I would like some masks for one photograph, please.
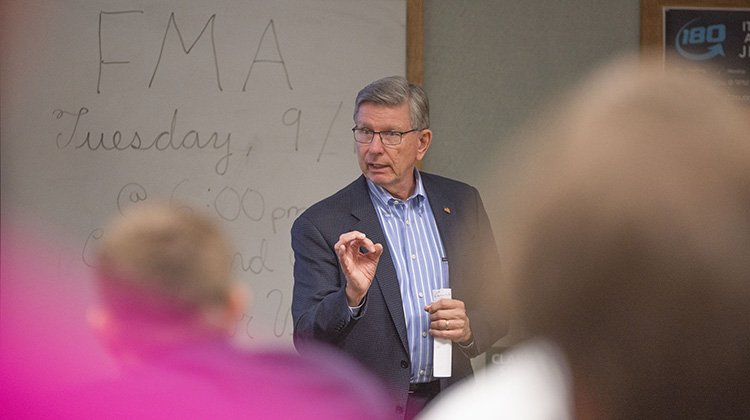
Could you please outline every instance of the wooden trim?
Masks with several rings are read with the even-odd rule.
[[[406,15],[407,19],[406,44],[406,76],[409,81],[418,85],[423,85],[423,43],[424,39],[423,20],[423,0],[407,0],[407,11]]]

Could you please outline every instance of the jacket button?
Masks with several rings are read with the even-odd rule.
[[[397,406],[396,409],[396,413],[401,414],[404,412],[404,408],[401,406]]]
[[[409,367],[409,365],[407,361],[406,360],[402,360],[401,363],[401,367],[405,369]]]

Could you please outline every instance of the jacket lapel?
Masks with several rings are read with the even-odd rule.
[[[370,197],[365,177],[361,176],[353,195],[352,206],[352,215],[359,221],[354,225],[355,229],[366,234],[374,243],[382,243],[384,250],[380,258],[374,280],[384,297],[389,312],[393,320],[404,349],[408,352],[408,344],[402,299],[396,272],[387,242]]]
[[[460,210],[440,186],[435,181],[428,173],[421,172],[422,180],[436,223],[449,264],[449,279],[452,278],[450,274],[451,260],[456,257],[456,245],[460,243],[455,236],[458,232],[456,226],[456,212]]]

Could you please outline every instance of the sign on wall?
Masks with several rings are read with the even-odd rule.
[[[674,70],[691,72],[700,71],[711,71],[732,90],[733,97],[744,104],[750,105],[750,2],[743,0],[692,1],[686,0],[641,0],[641,46],[648,50],[658,49],[672,58],[668,65]]]

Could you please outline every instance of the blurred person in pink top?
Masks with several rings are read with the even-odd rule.
[[[68,413],[73,417],[100,418],[212,418],[346,419],[357,418],[384,419],[391,405],[377,382],[356,364],[322,347],[312,349],[305,357],[277,350],[265,352],[236,348],[229,338],[249,295],[231,276],[232,248],[216,224],[202,215],[166,206],[139,206],[114,222],[105,232],[99,252],[95,279],[101,302],[91,319],[110,351],[123,366],[123,375],[113,380],[95,383],[78,390]]]

